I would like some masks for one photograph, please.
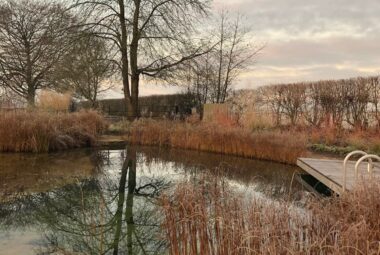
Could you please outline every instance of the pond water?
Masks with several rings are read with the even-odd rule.
[[[303,195],[302,187],[292,180],[293,174],[298,171],[296,167],[269,162],[191,151],[162,149],[151,147],[131,147],[123,148],[92,150],[75,150],[63,153],[47,154],[0,154],[0,255],[57,254],[165,254],[167,246],[160,229],[160,224],[162,217],[160,208],[157,204],[157,197],[163,192],[170,189],[175,183],[186,178],[195,179],[205,173],[224,176],[231,186],[239,190],[269,199],[280,200],[285,197],[297,199]]]

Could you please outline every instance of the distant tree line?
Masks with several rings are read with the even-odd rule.
[[[375,126],[380,128],[380,76],[365,78],[361,77],[348,79],[320,81],[316,82],[308,82],[289,84],[281,84],[262,87],[257,90],[257,106],[263,110],[271,112],[277,126],[288,124],[294,125],[303,124],[319,128],[324,125],[330,125],[338,128],[349,127],[357,129],[366,129],[370,126]]]

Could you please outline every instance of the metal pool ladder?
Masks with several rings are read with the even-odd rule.
[[[355,168],[355,182],[357,182],[359,169],[359,166],[363,161],[368,160],[368,165],[367,170],[370,175],[371,178],[373,174],[373,160],[376,160],[380,162],[380,157],[376,155],[372,154],[369,154],[365,152],[360,150],[356,150],[348,154],[345,158],[343,162],[343,183],[342,188],[344,193],[346,191],[347,173],[347,163],[350,158],[355,155],[363,155],[360,159],[356,161]]]

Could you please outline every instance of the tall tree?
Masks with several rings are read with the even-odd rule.
[[[64,10],[62,5],[52,2],[44,2],[36,0],[6,0],[0,3],[0,85],[10,89],[27,100],[29,106],[34,106],[36,93],[37,89],[47,88],[52,86],[50,78],[56,64],[63,55],[66,49],[67,43],[70,38],[69,34],[69,29],[74,22],[74,18]]]
[[[202,98],[203,103],[209,102],[216,103],[224,103],[232,88],[241,73],[253,64],[257,55],[263,47],[254,44],[246,25],[243,22],[242,16],[238,15],[234,18],[228,12],[223,11],[218,17],[212,31],[216,36],[218,43],[214,50],[205,56],[187,62],[192,68],[185,67],[191,73],[186,76],[186,81],[190,86],[189,90],[198,95],[198,98]]]
[[[95,0],[91,1],[83,0],[75,0],[73,7],[77,7],[89,18],[87,27],[96,30],[98,36],[103,38],[115,45],[119,55],[117,63],[121,71],[125,101],[128,111],[128,118],[133,119],[139,116],[139,109],[138,100],[141,75],[157,78],[166,71],[188,60],[203,55],[206,51],[203,43],[194,41],[190,36],[194,31],[194,26],[199,18],[207,12],[210,0]]]

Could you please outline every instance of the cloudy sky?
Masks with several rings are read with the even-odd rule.
[[[265,48],[261,53],[254,67],[242,76],[237,84],[236,88],[254,88],[261,85],[276,83],[311,80],[344,78],[357,76],[380,75],[380,0],[214,0],[213,9],[218,10],[225,9],[243,14],[246,18],[247,24],[252,31],[256,42],[266,44]],[[142,94],[173,93],[178,89],[163,87],[144,86],[141,90]]]
[[[244,87],[253,87],[273,83],[311,80],[343,78],[361,75],[375,75],[380,73],[380,0],[216,0],[214,4],[217,9],[223,8],[243,13],[246,16],[257,41],[266,42],[266,47],[260,56],[254,69],[244,75],[241,79],[239,86]]]

